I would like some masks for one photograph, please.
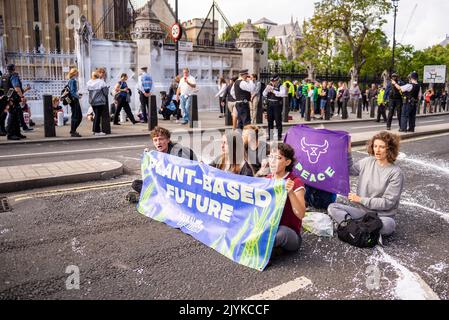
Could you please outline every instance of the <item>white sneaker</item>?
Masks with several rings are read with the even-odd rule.
[[[106,134],[102,132],[98,133],[94,133],[94,136],[106,136]]]

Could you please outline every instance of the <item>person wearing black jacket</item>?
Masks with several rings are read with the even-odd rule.
[[[392,84],[389,93],[389,110],[387,122],[387,130],[391,130],[392,121],[395,113],[396,111],[399,124],[399,126],[401,125],[402,103],[403,105],[402,95],[400,89],[393,85]],[[400,77],[396,74],[392,74],[391,78],[393,84],[393,82],[398,83]],[[401,132],[404,130],[400,129],[398,130]]]

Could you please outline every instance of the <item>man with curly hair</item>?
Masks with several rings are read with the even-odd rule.
[[[381,132],[373,137],[368,143],[368,152],[370,156],[361,160],[354,165],[351,154],[351,148],[349,148],[349,162],[351,175],[358,176],[357,194],[349,194],[348,198],[352,205],[345,205],[338,203],[331,204],[328,209],[329,215],[338,223],[343,222],[348,215],[355,220],[361,219],[369,212],[376,212],[384,225],[380,231],[381,235],[386,236],[393,234],[396,228],[396,223],[394,219],[397,212],[404,184],[404,176],[400,168],[395,163],[399,153],[400,138],[396,135],[386,132]]]

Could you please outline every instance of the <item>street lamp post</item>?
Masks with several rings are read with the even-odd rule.
[[[392,2],[394,9],[394,21],[393,40],[392,59],[391,71],[390,73],[394,72],[395,66],[395,58],[396,40],[396,22],[398,7],[399,0],[392,0]]]
[[[175,70],[176,76],[179,75],[179,40],[177,41],[175,41]],[[175,7],[176,23],[179,23],[178,8],[178,0],[175,0]]]

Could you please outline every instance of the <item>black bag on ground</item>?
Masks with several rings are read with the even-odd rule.
[[[348,214],[345,220],[338,227],[337,232],[339,239],[352,245],[361,248],[370,248],[375,247],[378,243],[380,236],[380,230],[382,229],[383,225],[377,214],[378,213],[368,212],[362,219],[358,220],[352,220]]]

